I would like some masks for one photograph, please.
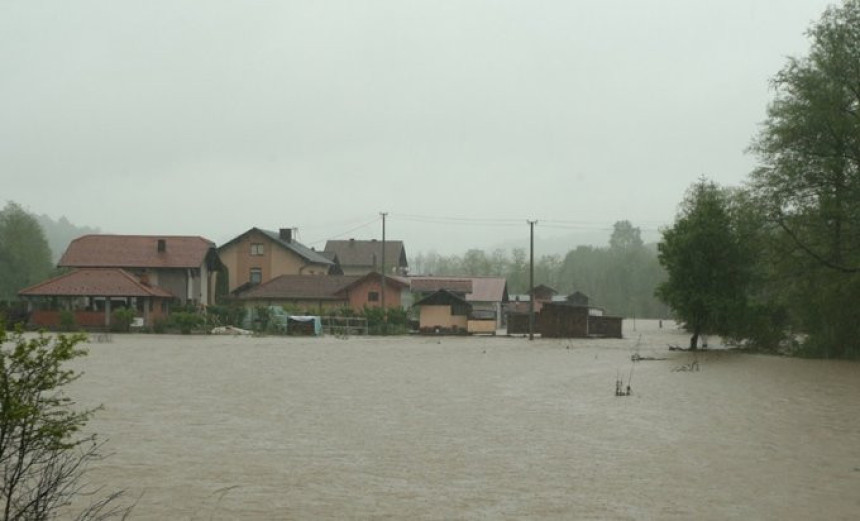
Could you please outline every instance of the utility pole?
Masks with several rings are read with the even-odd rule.
[[[530,288],[529,311],[529,339],[531,342],[534,338],[534,327],[535,323],[534,304],[535,295],[534,292],[534,227],[537,222],[536,220],[527,221],[530,227],[530,273],[529,284]]]
[[[386,220],[387,212],[381,212],[380,214],[382,218],[382,228],[381,269],[381,305],[383,313],[383,334],[387,334],[387,325],[388,319],[385,296],[386,294],[386,268],[385,264],[386,236]]]

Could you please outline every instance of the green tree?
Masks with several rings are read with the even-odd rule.
[[[737,236],[731,218],[728,194],[712,182],[702,179],[689,189],[673,227],[663,231],[663,239],[658,246],[660,262],[667,272],[669,278],[657,288],[657,296],[671,307],[676,315],[691,333],[690,348],[697,349],[699,337],[703,334],[733,335],[745,311],[749,277],[748,271],[750,263],[748,252]]]
[[[774,257],[778,259],[784,289],[781,293],[796,323],[808,337],[808,344],[826,356],[860,356],[860,338],[857,334],[857,320],[838,311],[855,306],[856,297],[844,289],[860,286],[860,131],[860,0],[846,0],[841,5],[829,7],[808,32],[812,45],[807,56],[790,59],[773,80],[775,98],[768,107],[767,119],[751,148],[761,163],[752,175],[752,191],[774,227],[771,244]]]
[[[25,338],[19,330],[7,335],[4,325],[0,322],[0,471],[2,475],[0,486],[0,507],[4,520],[36,521],[53,519],[79,495],[93,492],[85,489],[84,476],[88,464],[100,459],[100,444],[94,437],[82,435],[81,431],[94,413],[94,409],[79,411],[73,410],[74,403],[62,390],[78,378],[80,374],[65,367],[68,362],[86,354],[78,345],[87,339],[83,335]],[[76,519],[103,519],[127,514],[128,509],[113,507],[118,492],[94,503],[78,515]]]
[[[52,272],[51,252],[42,230],[36,219],[14,202],[8,202],[6,206],[0,213],[0,300],[12,300],[17,298],[17,292],[48,277]]]
[[[641,236],[641,231],[638,227],[634,227],[628,220],[617,221],[613,226],[613,232],[610,238],[610,249],[618,251],[626,251],[640,248],[644,246]]]

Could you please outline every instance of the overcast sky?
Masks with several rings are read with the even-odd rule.
[[[647,232],[671,223],[686,188],[702,174],[724,185],[741,184],[755,163],[745,152],[772,96],[768,82],[789,56],[806,54],[809,44],[804,32],[830,2],[823,0],[598,0],[532,1],[282,0],[58,1],[4,0],[0,12],[0,200],[14,200],[31,211],[122,234],[202,235],[220,244],[250,228],[298,227],[301,241],[322,249],[326,238],[368,238],[381,236],[380,212],[388,212],[387,238],[406,240],[407,252],[459,253],[528,239],[527,219],[536,219],[539,238],[605,235],[613,222],[626,218]]]

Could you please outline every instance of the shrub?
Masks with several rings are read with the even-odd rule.
[[[170,319],[173,326],[178,328],[182,334],[189,334],[196,328],[203,324],[203,317],[197,313],[184,311],[178,311],[180,312],[175,312],[170,315]]]
[[[74,314],[71,310],[60,310],[59,316],[60,328],[63,331],[73,331],[77,329],[77,325]]]
[[[130,326],[136,314],[134,310],[126,307],[127,308],[120,308],[113,311],[111,315],[111,331],[129,332]]]

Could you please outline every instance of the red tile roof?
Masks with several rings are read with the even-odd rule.
[[[340,276],[332,275],[328,276],[318,275],[282,275],[238,293],[237,296],[240,300],[293,299],[344,300],[345,297],[336,295],[345,287],[363,278],[359,276]]]
[[[121,297],[151,297],[174,298],[173,294],[159,287],[145,284],[129,273],[124,270],[116,268],[84,268],[75,270],[24,289],[17,293],[21,296],[78,296]]]
[[[197,268],[203,264],[210,249],[214,248],[214,243],[202,237],[196,236],[151,236],[129,235],[85,235],[72,241],[59,261],[58,266],[63,267],[170,268]],[[159,240],[164,240],[165,251],[158,251]]]

